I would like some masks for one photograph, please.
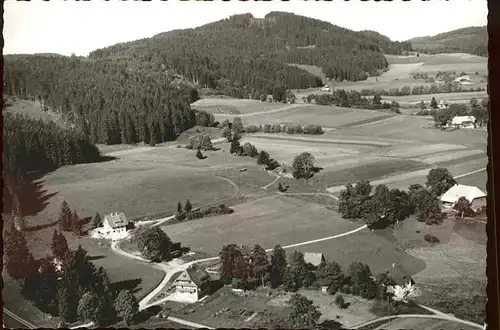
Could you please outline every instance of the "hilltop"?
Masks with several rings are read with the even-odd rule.
[[[438,34],[433,36],[429,36],[419,37],[408,40],[411,43],[413,50],[425,53],[470,53],[481,56],[487,56],[488,50],[488,34],[486,26],[479,27],[469,27]]]
[[[319,87],[323,83],[319,77],[302,69],[296,65],[308,65],[321,67],[326,78],[339,80],[358,81],[379,73],[388,66],[383,53],[398,55],[412,46],[408,43],[392,42],[387,37],[369,31],[356,32],[319,20],[284,12],[271,12],[261,19],[256,18],[249,14],[234,15],[228,18],[192,29],[176,30],[159,34],[150,38],[118,44],[91,52],[90,59],[104,59],[108,58],[121,59],[141,65],[147,62],[150,67],[166,68],[171,69],[203,87],[211,89],[217,94],[223,94],[237,97],[269,91],[276,85],[285,85],[289,88]]]

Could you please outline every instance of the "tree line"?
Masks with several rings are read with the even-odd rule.
[[[326,22],[283,12],[271,12],[262,19],[256,19],[250,14],[237,15],[193,29],[178,30],[160,34],[153,37],[131,42],[118,44],[91,52],[89,57],[93,59],[115,59],[120,58],[131,65],[150,68],[155,71],[173,70],[203,88],[214,90],[221,94],[246,98],[262,91],[271,95],[274,86],[283,85],[292,88],[318,87],[322,85],[321,79],[299,68],[287,65],[286,63],[297,63],[321,66],[327,77],[342,80],[363,80],[369,75],[384,69],[388,65],[382,52],[401,54],[404,49],[411,48],[410,43],[394,43],[382,36],[352,31],[338,27]]]
[[[278,133],[297,134],[320,135],[324,133],[323,128],[319,125],[311,125],[303,126],[298,124],[294,125],[270,124],[266,124],[262,125],[249,125],[244,128],[244,133],[255,133],[259,132],[266,133]]]
[[[378,88],[372,89],[363,89],[359,92],[364,96],[378,95],[385,96],[397,96],[420,95],[431,94],[448,93],[471,92],[475,92],[484,91],[487,89],[483,87],[471,87],[469,88],[449,82],[442,84],[432,84],[429,86],[420,85],[416,85],[412,87],[406,85],[400,88],[393,88],[386,90]]]
[[[108,144],[132,144],[141,142],[154,144],[173,140],[181,133],[197,124],[209,125],[206,120],[213,122],[213,116],[191,110],[190,104],[198,99],[198,90],[183,83],[175,83],[169,75],[143,67],[136,67],[118,59],[92,59],[60,56],[12,55],[5,58],[4,75],[4,93],[37,102],[45,109],[60,113],[65,121],[78,127],[93,143]]]
[[[306,100],[309,104],[314,100],[316,104],[323,105],[333,105],[341,107],[375,110],[389,110],[396,113],[401,113],[399,109],[400,107],[399,103],[394,101],[390,102],[382,102],[381,96],[377,93],[372,99],[368,99],[359,92],[354,90],[348,91],[341,89],[336,89],[334,92],[321,94],[311,94],[307,96]]]

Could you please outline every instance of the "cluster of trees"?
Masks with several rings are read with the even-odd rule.
[[[307,152],[303,152],[294,158],[292,165],[292,176],[297,179],[308,179],[312,177],[319,169],[314,166],[315,158],[311,154]]]
[[[393,88],[386,90],[378,88],[374,89],[362,89],[360,93],[364,96],[376,95],[387,96],[396,96],[419,95],[447,93],[472,92],[486,91],[486,88],[482,87],[471,87],[469,88],[450,82],[442,84],[432,84],[429,86],[420,85],[416,85],[412,87],[406,85],[400,88]]]
[[[164,231],[158,226],[150,226],[146,227],[138,227],[134,234],[134,240],[140,253],[144,258],[154,262],[160,262],[172,260],[171,251],[172,253],[172,241]]]
[[[438,104],[435,98],[432,98],[430,105],[430,110],[428,110],[426,105],[422,100],[419,106],[421,110],[416,115],[432,115],[437,126],[443,126],[450,122],[455,116],[465,116],[469,115],[475,117],[479,125],[483,126],[487,124],[489,119],[489,100],[486,98],[482,99],[480,103],[476,98],[472,98],[468,105],[464,104],[451,104],[446,108],[438,111]]]
[[[138,68],[135,63],[120,59],[93,59],[59,56],[25,55],[12,55],[5,58],[4,73],[5,85],[3,93],[39,102],[44,108],[61,114],[66,122],[76,125],[93,143],[110,144],[132,144],[142,142],[152,144],[173,140],[182,132],[198,124],[206,124],[208,115],[200,115],[190,108],[190,104],[198,99],[197,89],[184,84],[173,85],[171,79],[164,72],[143,66]]]
[[[186,146],[187,149],[192,149],[197,150],[201,152],[200,150],[208,151],[210,150],[214,150],[214,148],[211,139],[210,134],[206,133],[197,133],[197,134],[190,137]]]
[[[414,184],[410,186],[408,192],[397,189],[389,189],[386,185],[380,184],[373,189],[369,181],[360,181],[354,185],[350,184],[346,184],[346,189],[342,190],[339,197],[339,212],[345,219],[363,219],[370,228],[385,227],[403,220],[415,213],[419,221],[426,221],[427,224],[433,224],[440,223],[443,218],[439,201],[439,197],[457,183],[448,170],[444,168],[436,168],[429,171],[425,187],[419,184]]]
[[[53,122],[46,122],[42,120],[34,120],[22,115],[15,115],[4,112],[3,131],[3,155],[4,173],[12,175],[22,174],[24,175],[31,171],[39,171],[44,172],[54,170],[61,166],[82,163],[94,162],[99,160],[101,156],[96,146],[80,131],[76,129],[62,129]]]
[[[148,67],[156,71],[168,69],[173,70],[202,87],[210,89],[217,93],[245,99],[248,95],[273,94],[273,88],[278,85],[294,88],[318,87],[322,85],[321,79],[303,70],[285,63],[297,63],[321,66],[327,77],[342,80],[366,80],[367,74],[376,72],[387,67],[387,63],[383,55],[384,51],[399,54],[406,48],[411,48],[411,44],[395,43],[383,36],[352,31],[338,27],[326,22],[282,12],[271,12],[263,19],[256,19],[250,14],[233,15],[229,18],[193,29],[180,30],[163,33],[151,38],[116,45],[95,51],[89,54],[91,59],[102,59],[121,58],[135,66]]]
[[[82,235],[82,228],[83,224],[82,221],[75,210],[71,211],[70,207],[66,201],[62,201],[61,210],[59,216],[57,220],[58,225],[61,231],[66,231],[64,232],[72,231],[75,235],[80,236]]]
[[[185,204],[184,209],[180,202],[178,202],[177,207],[177,211],[175,215],[176,220],[181,221],[185,219],[189,220],[203,218],[203,217],[212,215],[233,214],[234,210],[227,206],[223,204],[219,204],[218,206],[214,206],[201,209],[193,209],[191,204],[188,198]]]
[[[324,133],[320,125],[313,125],[303,126],[298,124],[294,125],[269,124],[268,124],[263,125],[250,125],[245,128],[245,133],[255,133],[259,132],[268,133],[277,133],[298,134],[302,134],[319,135]]]
[[[390,110],[397,113],[400,113],[398,102],[393,101],[390,103],[383,101],[379,94],[377,94],[370,100],[357,91],[346,91],[342,89],[337,89],[331,94],[309,94],[306,99],[308,103],[312,102],[313,100],[320,105],[333,105],[343,107],[348,107],[375,110]]]
[[[86,251],[80,246],[75,250],[70,250],[62,232],[54,231],[51,247],[53,255],[36,260],[29,250],[24,233],[12,226],[5,231],[5,269],[8,275],[20,284],[22,295],[42,311],[59,317],[64,324],[72,323],[78,320],[85,321],[91,321],[99,325],[106,325],[115,322],[115,318],[119,315],[128,325],[133,322],[138,313],[138,303],[135,297],[128,291],[124,290],[119,293],[113,288],[106,272],[103,267],[96,268],[90,261]]]
[[[323,262],[317,267],[305,262],[303,253],[295,250],[288,260],[284,249],[277,244],[269,257],[261,246],[255,245],[248,254],[239,245],[231,244],[223,247],[220,253],[221,263],[220,269],[221,279],[225,284],[229,284],[237,288],[249,290],[266,285],[272,288],[281,288],[289,292],[295,292],[302,288],[317,289],[321,287],[327,287],[327,292],[332,295],[343,293],[356,295],[368,299],[386,299],[390,295],[387,291],[387,285],[393,285],[394,281],[387,272],[381,273],[374,277],[368,265],[358,262],[352,262],[345,271],[336,261]],[[339,299],[338,304],[345,308],[347,305]],[[302,324],[302,326],[311,327],[311,324]],[[293,305],[293,300],[298,298],[292,298],[291,302]],[[304,309],[301,313],[307,313]],[[291,325],[297,325],[293,321]]]

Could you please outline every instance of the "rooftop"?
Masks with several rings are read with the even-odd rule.
[[[117,213],[119,212],[114,212],[116,213],[112,213],[105,216],[105,221],[107,221],[110,227],[113,228],[123,227],[127,225],[128,221],[124,213],[123,212]]]
[[[444,194],[440,197],[442,202],[452,203],[456,203],[460,197],[464,197],[470,202],[477,198],[486,197],[488,195],[476,187],[457,184],[452,187]]]
[[[304,261],[307,263],[309,263],[316,267],[319,266],[324,259],[324,257],[322,253],[306,252],[304,254]]]

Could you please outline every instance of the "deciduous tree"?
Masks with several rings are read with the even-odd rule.
[[[317,280],[319,284],[323,286],[327,286],[329,294],[335,294],[340,288],[343,282],[344,278],[342,269],[338,263],[333,261],[329,262],[320,264],[317,274]]]
[[[427,178],[426,185],[435,196],[440,196],[448,190],[457,183],[450,172],[445,168],[434,168],[429,171]]]
[[[126,325],[131,325],[136,318],[139,312],[139,305],[137,300],[133,294],[128,290],[121,290],[116,299],[115,306],[118,316],[122,318]]]
[[[89,321],[95,323],[93,324],[98,324],[99,318],[100,320],[99,316],[103,308],[103,301],[98,295],[93,292],[87,292],[80,298],[77,309],[78,318],[83,321]]]
[[[171,246],[172,244],[171,240],[164,231],[159,228],[158,226],[148,228],[140,234],[140,236],[138,239],[138,248],[141,253],[146,259],[156,262],[167,261],[171,259]]]
[[[257,160],[257,164],[260,165],[268,165],[269,163],[269,154],[265,151],[261,150],[259,154]]]
[[[315,159],[309,152],[304,152],[294,158],[292,165],[292,173],[293,177],[297,179],[306,178],[310,178],[314,172],[315,166],[314,168],[314,163]]]
[[[289,317],[290,326],[301,329],[312,329],[316,328],[318,322],[321,314],[317,307],[314,305],[312,300],[310,300],[303,296],[298,294],[294,294],[288,302],[289,307],[290,305],[291,311]]]

